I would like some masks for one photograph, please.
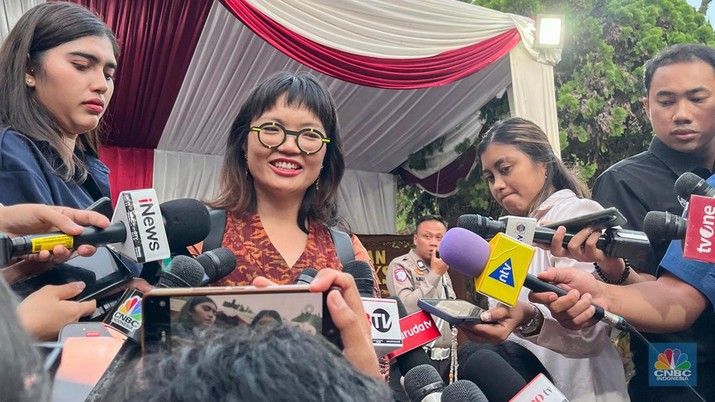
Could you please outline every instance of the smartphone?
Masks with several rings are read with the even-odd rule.
[[[542,226],[553,229],[556,229],[560,226],[565,226],[568,232],[576,232],[586,227],[591,226],[599,227],[603,229],[618,226],[622,226],[627,223],[627,219],[614,206],[597,212],[576,217],[557,222],[550,223]]]
[[[105,337],[112,336],[108,329],[104,325],[102,322],[79,322],[77,323],[69,323],[62,327],[59,334],[59,341],[62,342],[68,338],[73,337]]]
[[[85,289],[72,300],[83,301],[98,298],[105,294],[109,291],[128,282],[132,279],[132,274],[116,253],[105,246],[97,248],[96,253],[90,257],[75,257],[46,271],[41,274],[16,283],[10,286],[22,299],[46,285],[59,285],[82,280],[86,285]]]
[[[298,327],[312,334],[321,334],[328,340],[342,349],[340,334],[335,326],[327,309],[326,299],[327,293],[310,293],[307,285],[286,285],[263,288],[257,288],[252,286],[191,288],[172,288],[154,289],[143,296],[142,303],[142,353],[163,352],[176,352],[182,344],[190,344],[200,342],[200,330],[211,327],[229,329],[241,325],[249,325],[255,328],[283,324]]]
[[[86,210],[93,211],[97,212],[105,216],[111,220],[113,215],[113,209],[110,198],[105,196],[97,200],[93,204],[86,208]]]
[[[423,299],[418,300],[417,306],[423,310],[428,312],[446,321],[451,324],[456,325],[466,323],[481,323],[480,315],[483,309],[469,302],[463,300],[447,299]]]

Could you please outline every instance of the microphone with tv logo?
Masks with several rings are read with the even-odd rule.
[[[479,349],[467,359],[460,368],[460,377],[475,383],[489,402],[530,402],[534,401],[549,402],[563,402],[568,400],[543,373],[539,374],[527,384],[525,380],[507,361],[491,349]]]
[[[354,278],[363,303],[364,308],[371,326],[372,339],[376,354],[380,357],[403,347],[399,318],[399,313],[396,300],[388,298],[388,299],[377,298],[373,297],[374,280],[372,268],[366,261],[354,260],[347,263],[343,266],[343,272],[349,273]]]
[[[677,179],[674,187],[678,196],[684,199],[689,199],[687,210],[687,215],[685,235],[683,239],[683,257],[694,260],[710,263],[715,263],[715,211],[715,189],[697,175],[688,172],[682,175]],[[682,228],[682,221],[674,220],[681,225],[670,225],[671,230],[679,234],[683,231],[673,230],[672,226]]]
[[[408,314],[404,305],[400,299],[395,297],[397,303],[400,319],[400,325],[403,347],[393,351],[387,355],[390,359],[395,358],[398,367],[403,377],[410,369],[423,364],[431,364],[428,356],[422,347],[432,341],[439,338],[441,334],[430,314],[422,310],[416,312],[412,314]]]
[[[645,233],[638,231],[611,228],[607,228],[595,245],[607,255],[612,257],[637,259],[647,257],[650,251],[650,242]],[[506,216],[497,221],[490,218],[474,214],[465,214],[458,218],[457,226],[471,231],[486,239],[492,239],[499,233],[506,232],[510,225],[510,221],[517,220],[521,223],[524,218],[520,217]],[[551,244],[555,231],[554,229],[536,226],[533,233],[533,242],[545,244]],[[562,246],[566,247],[575,234],[566,232]]]
[[[515,305],[523,285],[535,292],[553,292],[562,297],[567,294],[566,290],[544,281],[529,273],[528,269],[535,251],[533,247],[515,240],[501,233],[497,234],[491,242],[487,242],[478,235],[468,230],[457,227],[448,230],[441,242],[439,248],[440,257],[450,268],[470,277],[475,277],[476,287],[479,292],[496,299],[503,303],[511,306]],[[634,327],[619,316],[604,310],[601,306],[594,305],[596,312],[592,317],[620,330],[635,331]]]
[[[142,309],[142,292],[136,289],[127,289],[124,293],[115,307],[104,319],[104,325],[116,331],[135,342],[141,343]],[[156,287],[168,288],[196,287],[200,285],[205,274],[201,264],[193,258],[180,255],[173,258],[169,271],[162,271]]]
[[[170,257],[172,247],[184,246],[200,241],[207,235],[210,224],[206,207],[200,201],[191,199],[177,200],[159,206],[155,190],[150,189],[126,191],[121,193],[110,226],[104,229],[86,227],[81,235],[73,236],[59,232],[10,238],[4,234],[0,235],[0,267],[6,266],[13,257],[36,253],[45,250],[51,250],[59,244],[70,249],[85,244],[98,246],[107,244],[121,254],[134,262],[141,263],[160,260]]]

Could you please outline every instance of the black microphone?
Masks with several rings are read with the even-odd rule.
[[[202,267],[205,273],[200,285],[203,286],[217,281],[228,275],[235,270],[237,263],[235,255],[232,251],[226,248],[220,248],[205,252],[195,257],[195,259]]]
[[[608,256],[620,258],[642,259],[648,256],[650,251],[650,243],[647,236],[644,232],[623,229],[607,228],[595,245]],[[465,214],[458,217],[457,226],[473,232],[488,240],[492,238],[498,233],[506,231],[507,223],[475,214]],[[554,229],[537,226],[534,235],[534,242],[545,244],[551,244],[555,231]],[[563,246],[566,247],[575,234],[566,232],[564,236]]]
[[[431,363],[426,353],[422,347],[418,345],[418,347],[410,351],[400,355],[395,358],[396,362],[401,374],[404,375],[413,368],[422,365],[430,365]],[[390,297],[395,300],[396,299],[400,320],[409,315],[402,301],[397,297]]]
[[[367,262],[358,260],[353,260],[343,266],[343,272],[348,273],[354,277],[360,296],[369,298],[373,297],[374,280],[372,268]]]
[[[476,384],[490,402],[507,402],[511,399],[526,386],[526,380],[500,356],[494,351],[487,349],[479,349],[467,359],[460,369],[460,377]]]
[[[208,210],[204,204],[196,199],[185,198],[167,201],[159,205],[167,235],[170,250],[172,255],[189,255],[186,247],[196,244],[204,240],[208,236],[211,226],[209,214]]]
[[[441,397],[441,402],[489,402],[487,398],[477,385],[470,381],[466,380],[458,380],[446,386],[443,391]]]
[[[438,402],[441,400],[442,390],[446,387],[440,375],[432,365],[420,365],[409,370],[404,377],[404,384],[405,390],[410,400],[414,402]]]
[[[159,280],[155,287],[166,288],[196,287],[201,285],[205,273],[200,263],[194,259],[190,257],[179,255],[172,260],[168,271],[162,271]]]
[[[305,268],[298,276],[293,283],[297,284],[301,284],[305,285],[310,284],[317,274],[318,272],[316,269],[312,268],[308,267],[310,268]]]
[[[199,242],[207,236],[210,226],[208,212],[204,204],[194,199],[180,199],[158,205],[153,198],[142,198],[138,195],[132,198],[133,193],[141,194],[147,190],[140,190],[132,192],[124,192],[125,197],[117,205],[117,210],[112,223],[106,228],[86,227],[81,235],[73,236],[58,232],[10,238],[4,234],[0,234],[0,267],[6,266],[13,257],[36,253],[42,250],[50,250],[57,245],[62,245],[68,248],[75,248],[84,244],[97,246],[111,244],[118,251],[133,261],[141,263],[163,259],[162,253],[170,254],[171,250],[177,250]]]
[[[698,195],[712,198],[715,197],[715,189],[711,186],[703,179],[694,173],[686,172],[679,177],[673,185],[677,195],[686,200],[688,200],[691,195]]]
[[[650,211],[645,216],[643,225],[644,231],[652,242],[660,242],[684,239],[686,235],[688,222],[686,218],[663,211]]]

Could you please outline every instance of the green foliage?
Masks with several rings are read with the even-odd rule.
[[[597,175],[614,163],[646,149],[652,137],[651,128],[640,101],[646,93],[642,83],[643,64],[668,45],[680,43],[699,43],[715,45],[715,32],[703,15],[710,1],[702,1],[701,14],[682,0],[463,0],[469,3],[505,12],[533,16],[540,12],[559,13],[566,15],[566,38],[561,61],[554,69],[562,155],[564,162],[581,170],[582,175],[591,185]],[[438,207],[440,212],[452,223],[460,213],[487,213],[496,209],[486,186],[477,170],[459,185],[461,191],[445,200],[436,200],[432,197],[412,199],[415,203],[424,202],[432,208]],[[509,115],[504,99],[495,99],[481,111],[488,124]],[[404,186],[401,191],[406,192],[410,186]]]

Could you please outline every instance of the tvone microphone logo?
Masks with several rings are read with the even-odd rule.
[[[141,218],[145,228],[145,234],[148,241],[148,248],[152,251],[157,251],[160,247],[156,226],[156,212],[153,210],[155,205],[152,197],[138,200],[140,208]]]
[[[388,332],[391,328],[393,323],[390,315],[385,309],[379,308],[373,311],[370,318],[371,323],[374,328],[378,331],[384,333]]]
[[[715,208],[707,204],[703,210],[704,214],[702,220],[702,225],[699,229],[700,241],[698,246],[697,251],[701,253],[711,253],[712,247],[712,238],[715,233]]]

